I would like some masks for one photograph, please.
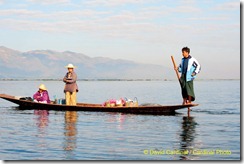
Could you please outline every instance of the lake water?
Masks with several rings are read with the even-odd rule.
[[[175,115],[139,115],[115,113],[85,112],[62,112],[50,111],[49,114],[43,113],[38,113],[33,110],[19,110],[16,105],[0,98],[0,159],[3,160],[240,160],[240,80],[207,80],[205,81],[195,81],[194,84],[196,99],[195,103],[201,104],[193,108],[189,117],[186,109],[179,110]],[[178,81],[78,81],[79,88],[78,97],[78,102],[102,103],[108,99],[124,97],[131,98],[137,97],[139,104],[144,103],[156,103],[165,105],[180,104],[182,103],[180,87]],[[44,83],[49,90],[49,94],[51,99],[56,95],[57,98],[64,98],[63,89],[64,85],[62,81],[0,81],[0,93],[4,93],[19,96],[32,96],[40,84]]]

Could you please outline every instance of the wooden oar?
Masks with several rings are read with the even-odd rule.
[[[174,57],[172,55],[171,57],[174,67],[174,69],[176,73],[178,79],[181,85],[180,79],[180,76],[177,70],[177,68],[176,64],[174,60]]]

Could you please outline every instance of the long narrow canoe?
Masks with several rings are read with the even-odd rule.
[[[77,105],[75,106],[59,104],[49,103],[51,104],[40,103],[32,101],[27,100],[23,100],[10,95],[4,94],[0,94],[0,98],[1,98],[16,104],[19,105],[20,109],[27,110],[37,109],[41,110],[45,110],[66,111],[79,111],[100,112],[118,112],[122,113],[141,114],[154,114],[158,115],[163,114],[171,114],[175,113],[176,110],[197,106],[199,104],[178,105],[156,105],[158,106],[151,105],[147,106],[129,107],[124,106],[120,107],[107,107],[103,106],[100,104],[77,103]]]

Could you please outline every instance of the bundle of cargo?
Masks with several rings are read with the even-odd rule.
[[[134,100],[129,99],[125,98],[127,108],[128,107],[138,107],[138,101],[136,96],[134,99]]]
[[[135,96],[134,100],[129,99],[125,98],[120,98],[119,100],[113,99],[109,99],[102,104],[102,106],[111,107],[124,107],[122,106],[131,107],[138,107],[138,101],[136,97]]]

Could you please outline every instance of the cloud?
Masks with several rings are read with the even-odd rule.
[[[104,6],[111,7],[120,6],[128,4],[142,4],[147,2],[148,4],[148,1],[146,0],[90,0],[83,3],[90,6]],[[152,0],[151,2],[153,2]]]
[[[18,19],[16,20],[23,19],[27,20],[29,19],[33,19],[41,21],[47,21],[47,22],[51,20],[75,20],[80,19],[78,20],[87,19],[92,19],[100,17],[104,15],[109,14],[109,12],[103,11],[98,11],[86,9],[84,10],[63,11],[56,11],[48,13],[49,12],[40,11],[36,10],[18,9],[7,9],[5,10],[0,10],[0,16],[6,17],[11,18],[9,17],[16,18]]]
[[[44,5],[55,5],[59,4],[60,5],[69,4],[72,2],[69,0],[27,0],[28,2]]]
[[[240,1],[231,1],[223,3],[217,5],[215,8],[217,10],[233,10],[240,9]]]
[[[7,16],[11,17],[9,16],[22,17],[29,17],[27,18],[34,17],[41,17],[41,15],[45,15],[40,11],[34,11],[23,9],[8,9],[4,10],[0,10],[0,16]]]
[[[83,9],[85,10],[81,10],[65,11],[60,11],[49,14],[49,15],[53,17],[57,20],[57,19],[60,20],[67,20],[65,19],[74,20],[82,20],[87,19],[85,20],[99,19],[99,18],[104,16],[105,15],[110,14],[110,12],[108,11],[99,11],[88,9]]]
[[[191,35],[196,36],[200,39],[213,34],[223,30],[221,25],[219,25],[219,21],[229,21],[232,17],[228,15],[216,15],[211,13],[205,14],[206,11],[194,5],[189,7],[187,4],[195,4],[195,0],[189,0],[182,5],[168,5],[164,3],[152,3],[151,5],[147,6],[148,1],[140,0],[137,1],[133,0],[107,0],[91,0],[82,2],[91,5],[96,5],[95,9],[87,7],[83,9],[78,10],[72,7],[67,10],[54,10],[46,11],[42,8],[37,8],[37,10],[17,9],[10,9],[0,10],[0,28],[4,28],[16,30],[37,31],[52,33],[60,33],[58,34],[69,33],[75,35],[78,33],[84,33],[104,39],[111,39],[115,38],[148,43],[172,43],[176,40],[184,40],[186,36]],[[132,9],[124,8],[118,10],[115,6],[120,6],[126,4],[141,4],[131,10]],[[69,0],[56,1],[58,0],[49,2],[52,4],[61,4],[70,3]],[[48,5],[49,1],[27,0],[33,3],[42,3]],[[225,6],[232,6],[232,3],[227,3],[217,6],[223,8]],[[227,30],[233,24],[224,26]],[[106,9],[98,7],[100,5],[106,6]]]
[[[6,28],[16,30],[24,30],[39,31],[51,33],[69,33],[74,34],[82,32],[90,34],[94,36],[109,39],[119,38],[120,39],[131,40],[139,42],[152,43],[152,42],[161,43],[174,42],[175,39],[182,40],[184,35],[188,33],[192,34],[203,35],[209,33],[209,31],[216,31],[220,28],[213,25],[202,26],[198,27],[194,26],[179,24],[179,22],[174,23],[165,21],[164,18],[169,19],[169,18],[173,12],[178,10],[175,9],[164,7],[166,9],[161,12],[160,7],[145,7],[135,12],[126,10],[122,10],[116,14],[111,11],[98,11],[89,9],[68,11],[58,11],[50,13],[45,13],[42,11],[34,11],[23,9],[15,10],[17,9],[1,10],[0,12],[0,16],[8,17],[1,20],[0,24],[1,28]],[[198,19],[197,17],[192,17],[191,20]],[[210,19],[212,18],[206,17],[201,19]],[[193,9],[189,9],[188,11],[196,11]],[[182,34],[183,30],[185,34]]]
[[[193,20],[198,21],[226,21],[230,19],[230,16],[228,15],[218,15],[220,16],[208,17],[205,16],[201,17],[192,17],[188,18],[188,20],[192,20],[195,21]]]

